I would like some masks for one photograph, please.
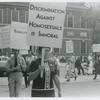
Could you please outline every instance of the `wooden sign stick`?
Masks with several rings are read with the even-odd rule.
[[[45,48],[42,48],[42,56],[41,65],[45,64],[44,63],[44,59],[45,53]],[[43,76],[43,71],[41,71],[41,79]]]

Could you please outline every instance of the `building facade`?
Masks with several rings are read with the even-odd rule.
[[[0,2],[0,27],[7,26],[5,25],[10,25],[12,21],[26,23],[28,23],[28,17],[29,13],[28,15],[28,9],[29,3],[27,3],[21,2],[23,3],[19,2],[21,3],[17,2]],[[2,55],[6,55],[9,51],[10,52],[11,49],[9,48],[5,48],[7,49],[0,49],[1,52],[0,52]]]
[[[89,27],[88,29],[87,17],[86,17],[88,13],[89,9],[83,4],[85,3],[75,3],[71,2],[73,3],[67,3],[66,11],[66,15],[65,20],[64,27],[63,42],[62,49],[60,49],[60,54],[68,56],[66,55],[73,55],[73,54],[78,56],[81,55],[88,55],[91,51],[92,35],[92,31]]]
[[[64,25],[63,42],[62,47],[61,49],[55,48],[54,50],[56,54],[65,55],[75,54],[76,55],[87,55],[90,51],[91,53],[91,46],[92,34],[91,29],[89,29],[87,25],[88,25],[86,19],[86,15],[88,10],[89,9],[82,4],[84,3],[67,3],[66,12],[65,22]],[[0,27],[11,24],[12,21],[20,22],[24,23],[28,23],[28,19],[29,13],[28,11],[29,5],[28,1],[27,3],[21,2],[23,3],[19,2],[21,3],[15,2],[0,2]],[[68,48],[68,46],[69,40],[71,43],[71,45],[70,44]],[[73,49],[71,53],[70,50],[71,49]],[[69,53],[68,51],[69,48]],[[71,48],[69,47],[71,46]]]
[[[19,22],[28,23],[28,3],[24,3],[10,2],[3,2],[5,3],[1,2],[0,3],[0,26],[2,26],[6,25],[11,24],[12,20],[13,21]]]

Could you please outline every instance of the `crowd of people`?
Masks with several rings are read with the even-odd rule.
[[[78,75],[94,75],[94,78],[92,79],[96,79],[98,74],[100,74],[100,55],[96,54],[92,54],[92,53],[88,55],[90,56],[75,56],[77,57],[73,56],[66,58],[66,62],[65,60],[66,64],[65,67],[66,73],[65,77],[67,81],[70,81],[71,78],[75,78],[75,81],[77,79]]]
[[[7,62],[6,66],[7,66],[8,79],[9,95],[11,97],[19,97],[21,94],[23,75],[24,77],[26,89],[30,85],[30,81],[32,81],[31,97],[55,97],[55,92],[54,83],[58,90],[58,96],[61,97],[61,91],[60,82],[58,76],[58,71],[59,73],[57,66],[57,62],[54,56],[53,57],[53,53],[51,49],[52,48],[47,48],[43,49],[45,50],[44,56],[44,60],[42,58],[42,47],[39,47],[38,50],[37,56],[33,56],[32,51],[29,50],[28,53],[28,55],[24,57],[19,53],[19,50],[13,50],[12,54]],[[42,76],[40,75],[43,74]],[[43,62],[41,61],[43,60]]]
[[[28,55],[24,56],[20,55],[19,50],[13,50],[12,54],[9,58],[6,65],[7,67],[8,78],[9,96],[12,97],[19,97],[21,93],[23,76],[24,76],[24,79],[26,88],[28,88],[30,84],[30,81],[32,81],[31,97],[53,97],[55,96],[55,92],[54,83],[58,90],[58,96],[61,97],[61,88],[59,78],[60,73],[60,69],[59,62],[61,65],[61,59],[58,57],[54,55],[54,53],[51,48],[45,48],[44,60],[42,63],[42,47],[39,47],[38,50],[37,56],[33,55],[32,51],[30,50],[28,51]],[[100,55],[96,54],[95,55],[91,53],[89,56],[74,56],[66,57],[65,60],[65,72],[66,70],[65,79],[69,82],[73,77],[76,81],[79,75],[94,75],[93,79],[95,80],[96,79],[98,74],[100,74]]]

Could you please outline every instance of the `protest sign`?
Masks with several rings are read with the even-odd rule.
[[[34,2],[34,3],[31,2],[29,6],[29,15],[28,32],[27,41],[28,45],[39,46],[46,47],[50,47],[55,48],[53,47],[60,48],[62,47],[63,30],[64,21],[65,15],[66,9],[65,11],[66,5],[66,3],[62,2],[63,3],[52,2],[54,3],[48,2],[42,3],[38,2]]]
[[[29,49],[29,47],[26,43],[27,39],[27,24],[25,23],[16,22],[12,22],[11,25],[11,34],[10,47],[16,49]]]
[[[27,24],[25,23],[16,22],[12,22],[11,25],[5,26],[0,28],[0,48],[6,48],[10,47],[8,48],[19,49],[28,50],[29,48],[30,47],[26,44],[27,38]]]
[[[0,48],[6,48],[10,47],[10,25],[2,27],[0,29]]]
[[[66,53],[73,53],[74,52],[73,48],[74,49],[73,45],[74,47],[73,42],[74,41],[68,40],[70,41],[66,41]]]
[[[92,49],[93,52],[100,52],[100,44],[93,44]]]

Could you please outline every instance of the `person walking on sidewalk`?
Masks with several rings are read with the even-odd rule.
[[[78,57],[75,62],[75,69],[76,67],[78,71],[78,75],[82,74],[81,73],[81,70],[83,75],[84,75],[84,69],[83,69],[81,64],[82,62],[82,57]]]
[[[95,80],[96,79],[98,74],[100,74],[100,57],[99,55],[96,59],[94,66],[95,70],[94,77],[93,79]]]
[[[9,59],[7,63],[8,73],[8,79],[9,93],[10,97],[19,97],[21,93],[22,81],[22,76],[23,78],[22,71],[25,71],[26,65],[24,58],[20,55],[19,56],[19,51],[18,50],[14,50],[14,56],[13,56]]]
[[[89,64],[88,71],[88,75],[92,75],[93,73],[93,55],[91,53],[88,57]]]
[[[65,81],[70,81],[70,78],[74,78],[76,81],[77,75],[75,67],[75,61],[73,57],[72,56],[69,60],[68,58],[68,61],[66,65],[66,74],[65,78],[68,79]]]
[[[29,75],[29,80],[33,80],[31,95],[33,97],[54,97],[55,95],[55,91],[53,82],[53,80],[56,86],[57,86],[58,91],[58,95],[60,98],[61,94],[61,90],[60,83],[57,72],[57,67],[55,61],[52,57],[48,56],[49,55],[49,51],[48,48],[46,49],[45,54],[45,60],[43,65],[41,65],[41,48],[39,48],[39,58],[31,63],[30,68],[31,71]],[[41,77],[41,72],[43,72],[43,77]]]

